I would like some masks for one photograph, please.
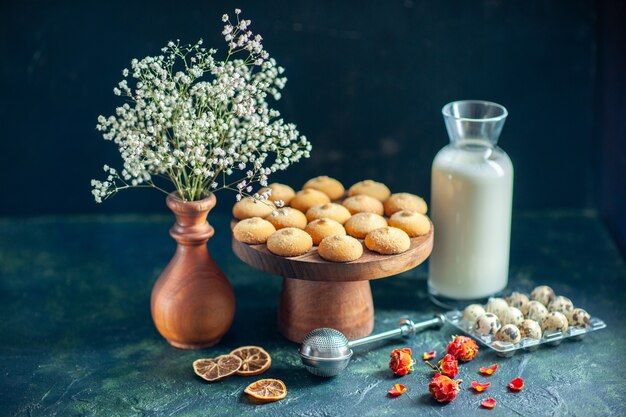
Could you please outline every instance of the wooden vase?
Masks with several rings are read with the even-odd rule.
[[[154,285],[151,298],[151,312],[157,330],[170,344],[178,348],[189,349],[197,349],[209,347],[217,344],[230,327],[234,318],[235,304],[234,294],[230,284],[223,272],[209,254],[206,243],[215,231],[206,220],[209,212],[217,203],[214,194],[200,201],[186,202],[179,199],[176,194],[170,194],[165,201],[176,217],[176,222],[170,230],[170,235],[177,241],[177,248],[173,257]]]

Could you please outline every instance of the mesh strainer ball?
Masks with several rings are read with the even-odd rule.
[[[328,328],[320,328],[312,331],[304,337],[300,350],[300,355],[305,368],[312,374],[323,377],[331,377],[337,375],[346,368],[353,353],[350,348],[348,339],[340,332],[334,329]]]
[[[420,330],[432,327],[441,327],[445,321],[445,317],[438,313],[434,318],[418,323],[406,319],[401,322],[399,327],[381,333],[375,334],[350,341],[340,331],[330,328],[322,328],[316,329],[305,335],[299,351],[302,363],[309,372],[315,375],[323,377],[331,377],[337,375],[346,368],[353,354],[352,347],[358,346],[399,336],[410,337]]]

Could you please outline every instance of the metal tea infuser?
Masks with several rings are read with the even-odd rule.
[[[318,328],[305,335],[299,351],[302,363],[309,372],[320,377],[331,377],[337,375],[346,368],[353,354],[352,348],[382,340],[400,336],[405,337],[410,337],[422,330],[432,327],[441,327],[445,321],[444,315],[438,313],[434,318],[418,323],[408,320],[403,320],[400,326],[391,330],[350,341],[340,332],[331,328]]]

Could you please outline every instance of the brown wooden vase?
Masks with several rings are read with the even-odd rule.
[[[209,225],[206,219],[209,212],[217,203],[214,194],[200,201],[186,202],[179,199],[176,194],[170,194],[165,201],[176,217],[176,222],[170,230],[170,235],[177,241],[177,248],[173,257],[153,287],[151,299],[151,312],[156,327],[161,335],[173,346],[186,349],[198,349],[212,346],[218,343],[230,327],[234,318],[235,304],[234,294],[230,284],[223,272],[209,254],[206,243],[214,233],[213,227]]]

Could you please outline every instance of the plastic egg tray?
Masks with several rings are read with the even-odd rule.
[[[496,352],[500,357],[512,357],[517,351],[533,351],[542,345],[554,346],[559,345],[564,339],[580,340],[586,334],[606,327],[605,322],[595,317],[591,317],[587,327],[571,326],[564,332],[555,332],[545,333],[541,339],[536,339],[524,338],[518,343],[503,342],[494,340],[493,336],[485,336],[474,333],[472,327],[472,323],[466,322],[462,320],[463,312],[456,310],[445,313],[446,322],[458,329],[465,334],[474,338],[482,344]]]

